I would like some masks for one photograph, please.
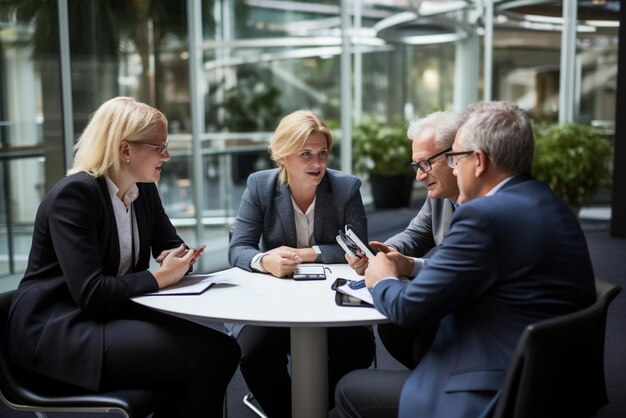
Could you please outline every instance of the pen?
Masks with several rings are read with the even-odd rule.
[[[360,280],[356,281],[352,281],[348,283],[348,285],[350,288],[355,290],[358,289],[365,287],[366,285],[364,280]]]

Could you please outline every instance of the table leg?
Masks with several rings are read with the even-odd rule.
[[[292,416],[300,418],[320,418],[328,416],[328,390],[327,331],[325,327],[291,327],[291,362],[292,384]]]

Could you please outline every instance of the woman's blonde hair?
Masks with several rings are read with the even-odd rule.
[[[141,142],[155,138],[161,128],[167,130],[167,119],[160,111],[131,97],[115,97],[105,102],[96,110],[75,146],[74,164],[67,174],[71,174],[84,171],[96,177],[103,176],[109,172],[118,173],[120,168],[119,145],[124,140],[131,142]]]
[[[269,144],[269,148],[272,160],[275,162],[279,169],[279,181],[283,183],[288,183],[288,174],[284,165],[279,160],[295,153],[301,149],[309,136],[314,133],[322,133],[326,138],[329,152],[333,141],[332,135],[325,121],[319,116],[309,110],[297,110],[286,116],[281,120]]]

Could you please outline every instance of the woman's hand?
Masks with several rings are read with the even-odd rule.
[[[158,257],[164,256],[161,261],[161,265],[157,270],[152,272],[159,286],[159,289],[170,286],[178,282],[186,274],[195,258],[196,252],[187,248],[183,243],[175,249],[163,251]],[[198,251],[201,253],[203,249]]]
[[[201,257],[204,252],[206,245],[205,246],[204,244],[191,249],[195,250],[194,251],[194,256],[192,261],[191,264],[192,265]],[[175,249],[169,249],[161,252],[157,258],[154,260],[158,263],[161,264],[167,255]],[[189,250],[189,247],[185,245],[186,250]]]
[[[202,256],[206,247],[207,246],[203,244],[196,247],[190,249],[187,251],[192,251],[194,252],[192,260],[190,264],[191,265],[195,264],[198,259]]]
[[[263,256],[261,261],[263,269],[275,276],[280,278],[292,276],[296,268],[302,261],[302,259],[299,255],[292,251],[284,250],[277,248],[268,252]]]
[[[318,255],[312,248],[294,248],[286,246],[281,246],[268,251],[267,250],[266,254],[277,252],[283,252],[281,253],[289,252],[294,254],[300,258],[300,262],[316,262]]]

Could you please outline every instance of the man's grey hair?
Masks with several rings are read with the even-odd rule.
[[[530,121],[525,111],[513,103],[504,101],[492,101],[488,102],[478,102],[468,107],[464,114],[462,129],[459,140],[459,145],[466,151],[479,149],[486,153],[489,159],[496,167],[513,175],[531,172],[534,155],[534,137]]]
[[[407,137],[411,140],[416,138],[420,131],[430,127],[435,130],[435,141],[438,148],[444,149],[451,148],[457,132],[461,125],[462,119],[462,115],[456,112],[438,111],[423,117],[419,117],[411,121],[407,130]]]

